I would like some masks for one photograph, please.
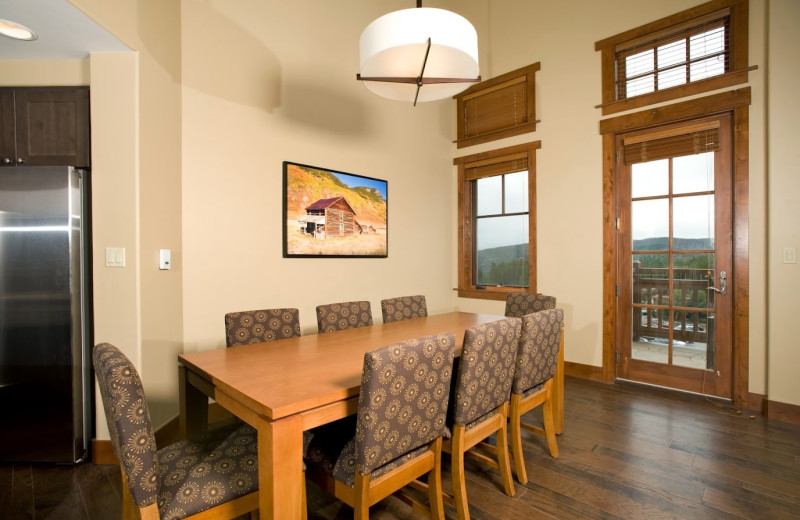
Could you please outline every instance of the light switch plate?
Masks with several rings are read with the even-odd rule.
[[[159,254],[159,270],[169,270],[171,267],[171,250],[167,249],[160,249]]]
[[[117,247],[107,247],[105,250],[106,259],[105,257],[105,267],[125,267],[125,248]]]
[[[794,247],[783,247],[783,264],[793,264],[797,263],[796,250]]]

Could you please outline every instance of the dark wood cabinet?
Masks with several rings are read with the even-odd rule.
[[[89,91],[88,87],[9,87],[0,89],[0,166],[90,166],[90,136]]]

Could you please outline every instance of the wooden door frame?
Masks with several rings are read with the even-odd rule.
[[[734,406],[747,408],[749,404],[749,108],[751,101],[751,89],[746,87],[704,97],[601,120],[599,126],[603,144],[603,358],[602,379],[610,384],[616,377],[616,270],[617,265],[615,191],[616,149],[615,142],[616,134],[727,112],[732,114],[733,133],[733,230],[733,312],[732,393]]]

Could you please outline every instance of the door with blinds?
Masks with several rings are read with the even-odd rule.
[[[617,263],[616,334],[617,378],[646,383],[725,398],[732,397],[732,192],[732,149],[730,116],[714,117],[639,131],[617,136],[616,202],[617,216]]]

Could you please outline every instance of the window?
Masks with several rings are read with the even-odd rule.
[[[716,0],[598,42],[594,45],[602,54],[602,69],[603,115],[663,102],[747,82],[747,72],[752,69],[747,67],[748,0]]]
[[[617,52],[617,83],[618,99],[629,98],[723,74],[729,70],[728,20],[730,16],[726,14],[722,18],[700,23],[699,25],[681,32],[678,36],[665,37],[624,49]]]
[[[535,290],[536,283],[535,200],[535,150],[541,147],[539,141],[524,144],[454,159],[454,164],[458,166],[459,204],[459,296],[492,299],[505,299],[507,292]]]

